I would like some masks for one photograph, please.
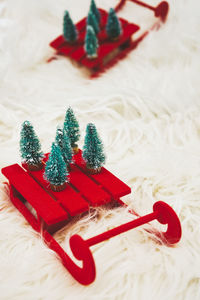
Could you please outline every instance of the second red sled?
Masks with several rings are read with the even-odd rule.
[[[73,44],[68,43],[64,38],[62,34],[50,43],[50,45],[56,52],[54,56],[47,61],[49,62],[58,55],[66,56],[81,67],[84,67],[89,73],[90,77],[96,77],[106,70],[114,65],[120,60],[127,56],[128,53],[136,48],[141,41],[146,37],[151,30],[159,28],[161,24],[165,22],[168,14],[169,6],[168,2],[163,1],[155,7],[141,1],[135,0],[128,0],[138,5],[153,11],[156,21],[151,27],[143,32],[136,38],[134,38],[135,33],[140,30],[140,26],[129,22],[123,18],[119,18],[123,32],[119,39],[112,41],[107,38],[105,27],[107,22],[108,14],[105,10],[99,9],[101,20],[100,26],[101,30],[97,36],[99,41],[98,57],[94,59],[87,58],[84,46],[86,31],[87,17],[84,18],[76,24],[76,26],[78,33],[78,40]],[[121,0],[116,6],[114,10],[118,13],[125,5],[127,0]]]

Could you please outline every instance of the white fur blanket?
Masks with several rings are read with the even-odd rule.
[[[137,48],[101,77],[93,80],[87,78],[67,59],[61,57],[47,65],[46,60],[54,52],[47,44],[61,33],[63,11],[68,8],[75,22],[87,14],[90,0],[0,0],[0,6],[0,153],[0,167],[19,162],[19,134],[21,123],[26,119],[32,122],[41,141],[44,153],[48,151],[55,136],[56,126],[62,124],[66,110],[71,104],[80,123],[82,134],[80,143],[82,147],[86,124],[91,121],[95,123],[104,142],[107,156],[106,167],[132,187],[132,194],[123,199],[141,215],[151,212],[153,203],[158,200],[164,200],[173,207],[179,216],[182,224],[183,234],[181,242],[174,247],[169,248],[155,243],[142,226],[103,243],[92,249],[96,261],[97,273],[96,281],[88,287],[81,286],[69,274],[56,257],[53,251],[49,250],[40,238],[10,202],[3,185],[5,178],[1,174],[0,214],[0,300],[59,300],[63,299],[92,300],[148,300],[200,300],[200,117],[200,86],[199,82],[200,60],[199,56],[200,44],[200,5],[198,0],[170,0],[170,13],[166,24],[158,32],[153,32]],[[69,225],[61,232],[56,234],[56,238],[68,252],[68,238],[75,232],[86,238],[133,219],[126,209],[106,210],[98,208],[98,219],[86,217]],[[152,13],[138,7],[131,3],[127,3],[120,15],[131,21],[147,27],[153,20]],[[117,4],[116,0],[98,0],[98,6],[107,9]],[[150,4],[157,5],[158,1],[148,0]],[[153,226],[158,227],[156,221]]]

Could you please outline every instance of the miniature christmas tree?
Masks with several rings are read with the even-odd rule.
[[[64,15],[63,24],[63,35],[66,40],[71,43],[75,42],[77,39],[77,31],[75,26],[70,16],[68,11],[65,11]]]
[[[59,146],[54,143],[52,143],[51,153],[50,154],[47,162],[46,163],[44,178],[46,180],[50,183],[50,186],[53,191],[60,191],[64,189],[66,187],[66,183],[68,174],[66,167],[65,161],[64,160]]]
[[[109,38],[113,39],[117,39],[120,35],[122,32],[122,30],[120,22],[116,14],[114,9],[112,7],[109,11],[108,20],[106,26],[106,32]]]
[[[96,19],[99,25],[100,21],[100,17],[101,19],[100,13],[97,7],[96,6],[95,1],[93,0],[91,0],[90,9],[90,10],[96,18]]]
[[[105,155],[103,151],[103,145],[101,140],[98,135],[95,125],[91,123],[87,124],[86,133],[83,150],[83,157],[86,162],[87,166],[87,167],[91,173],[96,173],[100,172],[102,166],[105,162]]]
[[[98,22],[95,16],[92,11],[89,11],[87,19],[87,25],[92,26],[96,35],[99,33],[99,27]]]
[[[41,146],[38,138],[36,135],[33,127],[29,121],[25,121],[22,125],[20,142],[20,148],[21,156],[23,160],[27,165],[30,170],[37,170],[41,169],[43,165],[42,162],[43,154],[41,150]]]
[[[56,139],[55,139],[57,144],[60,148],[62,154],[65,162],[67,165],[68,167],[72,160],[72,149],[70,143],[69,138],[64,130],[60,128],[57,128],[56,135]]]
[[[87,31],[85,41],[85,50],[87,54],[87,57],[93,59],[91,58],[96,58],[97,56],[98,43],[94,30],[92,26],[87,26]]]
[[[75,143],[79,140],[80,136],[80,133],[78,121],[77,121],[73,111],[71,108],[72,107],[69,107],[66,112],[64,124],[64,130],[69,139],[70,143],[71,146],[75,154],[76,153],[78,152],[78,145]]]

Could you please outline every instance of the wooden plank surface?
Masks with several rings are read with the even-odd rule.
[[[28,171],[31,176],[40,183],[40,184],[54,199],[64,207],[71,216],[74,216],[89,210],[89,204],[81,197],[80,193],[76,192],[68,183],[66,187],[63,191],[56,192],[52,191],[49,184],[43,177],[44,169],[43,170],[35,171]]]
[[[76,165],[80,167],[85,173],[99,184],[107,191],[111,194],[114,199],[117,199],[130,193],[131,193],[131,188],[126,184],[110,172],[105,168],[102,168],[101,172],[98,174],[88,174],[85,163],[82,158],[82,151],[80,150],[78,154],[74,156],[74,158]]]
[[[66,211],[58,204],[51,197],[24,169],[17,164],[12,165],[2,169],[2,172],[6,178],[7,177],[9,181],[14,187],[33,207],[37,212],[43,219],[49,225],[68,219],[68,215]]]
[[[109,194],[102,189],[86,175],[76,166],[72,164],[71,168],[70,177],[70,183],[78,189],[88,200],[92,205],[93,206],[99,206],[103,204],[107,203],[111,201],[111,198]]]

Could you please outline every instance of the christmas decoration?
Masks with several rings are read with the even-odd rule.
[[[119,20],[116,14],[114,9],[112,7],[109,11],[108,20],[106,26],[106,30],[108,37],[112,38],[110,39],[115,39],[119,37],[122,32],[121,25]]]
[[[34,131],[33,127],[29,121],[25,121],[22,125],[21,132],[20,144],[20,148],[21,156],[23,160],[28,166],[30,169],[35,170],[42,168],[42,162],[43,154],[41,151],[41,146],[39,140]]]
[[[65,11],[64,15],[63,24],[63,35],[66,40],[67,41],[71,43],[75,42],[77,39],[77,31],[75,25],[74,25],[72,20],[70,16],[68,11]]]
[[[87,26],[91,26],[93,29],[96,35],[99,33],[99,26],[95,16],[92,12],[93,11],[89,11],[89,13],[87,19]]]
[[[88,25],[87,27],[87,31],[85,41],[85,50],[87,54],[87,57],[90,58],[96,58],[97,56],[98,43],[93,27]]]
[[[105,155],[103,151],[103,145],[98,135],[95,125],[91,123],[87,124],[86,133],[83,150],[83,157],[87,164],[87,167],[91,172],[96,173],[100,172],[102,166],[105,162]]]
[[[49,182],[52,189],[52,190],[57,191],[63,190],[66,186],[66,183],[68,174],[64,160],[59,146],[54,143],[53,142],[51,152],[47,162],[46,163],[44,178]]]
[[[130,52],[136,48],[139,44],[152,30],[160,28],[161,24],[165,22],[166,20],[169,8],[169,4],[165,1],[163,1],[155,7],[141,1],[135,0],[130,0],[140,6],[153,11],[155,16],[157,19],[155,23],[151,27],[141,31],[141,34],[136,38],[131,38],[140,28],[138,25],[130,23],[126,20],[122,18],[117,18],[116,14],[123,8],[126,3],[126,0],[120,0],[114,9],[110,11],[109,18],[107,12],[102,9],[97,9],[94,1],[91,2],[89,16],[91,13],[95,16],[98,24],[99,16],[100,16],[98,39],[98,56],[96,49],[97,44],[93,34],[92,39],[91,48],[88,48],[90,44],[86,42],[86,35],[88,18],[84,18],[76,24],[76,28],[79,34],[79,38],[77,43],[69,43],[63,35],[61,35],[51,42],[50,46],[56,50],[56,55],[48,59],[48,62],[57,58],[57,55],[68,56],[72,61],[76,61],[80,65],[86,68],[91,78],[97,77],[114,65],[120,60],[126,57]],[[97,33],[95,25],[91,24]],[[88,23],[95,23],[93,20]],[[91,28],[90,30],[90,37],[91,35]]]
[[[42,235],[42,237],[49,248],[54,251],[61,260],[64,266],[77,281],[84,285],[88,285],[94,281],[96,276],[96,269],[94,259],[90,247],[132,229],[155,220],[167,227],[166,231],[162,232],[153,228],[146,231],[154,237],[157,236],[158,240],[164,244],[169,246],[178,243],[181,238],[181,224],[174,210],[167,204],[161,201],[156,202],[153,206],[153,212],[141,217],[132,209],[128,211],[138,218],[85,240],[80,236],[76,234],[71,236],[70,241],[70,245],[71,251],[75,258],[81,261],[81,264],[76,264],[54,238],[53,234],[62,228],[75,217],[87,212],[93,207],[97,207],[103,205],[104,209],[113,209],[120,206],[128,208],[127,206],[120,198],[132,192],[130,187],[124,183],[114,175],[102,166],[105,162],[102,143],[98,135],[94,124],[90,123],[87,125],[84,148],[84,151],[79,150],[73,157],[73,162],[69,175],[59,145],[64,148],[64,132],[58,128],[56,138],[56,142],[52,143],[51,154],[44,154],[42,163],[46,165],[45,169],[32,170],[28,164],[27,156],[21,168],[17,163],[2,169],[2,173],[9,181],[8,185],[10,194],[10,198],[12,202],[30,224],[32,228]],[[40,149],[32,127],[28,121],[23,122],[20,144],[25,154],[27,150],[26,146],[32,144],[31,136],[34,141],[34,148]],[[71,108],[66,112],[65,125],[67,129],[71,134],[73,146],[79,137],[79,127]],[[88,167],[94,168],[95,172],[88,172]],[[34,211],[29,209],[26,202],[34,209]],[[41,151],[38,159],[41,163]],[[67,180],[68,174],[70,177],[70,184]],[[34,155],[39,152],[33,151]],[[101,172],[96,171],[100,168]]]
[[[71,108],[72,107],[69,107],[66,112],[64,124],[64,128],[63,129],[66,133],[70,141],[71,146],[74,152],[76,152],[78,151],[78,147],[76,143],[79,139],[80,137],[80,133],[78,121],[77,121],[73,111]]]
[[[64,266],[77,281],[84,285],[88,285],[94,281],[96,276],[96,269],[94,259],[90,247],[96,244],[156,219],[159,223],[167,225],[167,230],[164,232],[157,231],[157,236],[165,245],[172,245],[179,242],[181,238],[181,224],[174,210],[167,204],[161,201],[156,202],[153,207],[153,212],[149,214],[119,226],[88,239],[84,240],[78,235],[71,236],[70,241],[70,248],[75,258],[82,262],[81,267],[75,263],[53,237],[53,233],[65,226],[73,216],[89,210],[89,206],[96,206],[108,203],[110,209],[116,205],[127,206],[118,198],[130,193],[130,188],[111,173],[105,169],[99,174],[94,174],[87,177],[81,162],[81,150],[74,158],[76,165],[72,172],[77,191],[68,184],[66,189],[60,193],[49,190],[41,174],[41,170],[35,172],[28,170],[28,174],[23,168],[16,164],[3,168],[2,173],[8,178],[10,185],[10,198],[12,202],[34,229],[41,234],[48,247],[54,251],[61,260]],[[34,217],[24,203],[24,200],[31,204],[37,213]],[[88,195],[90,195],[91,202],[87,203]],[[156,232],[155,227],[151,235]],[[129,213],[134,213],[132,209]]]
[[[95,16],[98,23],[99,25],[101,17],[99,10],[97,9],[99,8],[97,8],[94,0],[91,0],[90,8],[90,12],[92,12],[94,16]]]
[[[56,138],[55,140],[57,144],[60,148],[63,158],[68,167],[69,167],[69,165],[72,161],[72,149],[70,143],[69,138],[65,131],[63,129],[59,128],[57,128],[56,134]]]

